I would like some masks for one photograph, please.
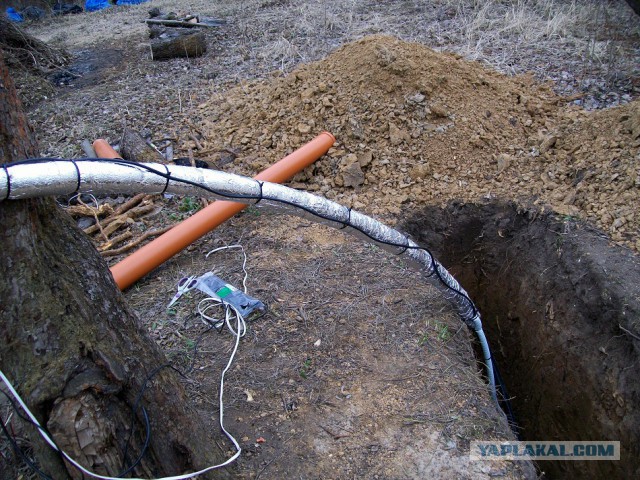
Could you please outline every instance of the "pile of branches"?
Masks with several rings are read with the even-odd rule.
[[[152,195],[148,195],[143,193],[135,196],[115,209],[109,203],[90,205],[82,201],[81,196],[77,197],[78,205],[67,206],[66,210],[73,218],[86,217],[94,218],[95,223],[82,231],[92,238],[102,256],[107,257],[120,255],[130,250],[146,240],[161,235],[169,230],[171,226],[145,231],[140,235],[136,235],[130,227],[142,217],[154,213],[158,208],[153,201],[159,197]]]
[[[65,50],[52,47],[38,39],[24,32],[21,28],[4,16],[0,14],[0,49],[6,62],[10,66],[23,68],[43,74],[49,73],[52,70],[62,68],[69,64],[71,57]]]

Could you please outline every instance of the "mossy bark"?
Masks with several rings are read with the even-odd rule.
[[[131,442],[127,449],[127,462],[139,455],[145,437],[144,416],[139,408],[132,417],[132,409],[148,375],[168,361],[147,335],[114,283],[106,264],[87,238],[52,200],[0,201],[0,367],[38,418],[51,432],[57,443],[87,468],[104,475],[116,475],[121,471],[126,440],[131,433]],[[215,446],[214,439],[192,407],[174,371],[164,367],[150,381],[141,401],[149,417],[152,435],[147,453],[134,472],[137,476],[173,475],[220,462],[222,455]],[[36,146],[4,63],[0,55],[0,164],[35,155]],[[41,441],[34,428],[30,431],[39,465],[53,478],[82,478],[78,471],[66,464]],[[219,471],[219,477],[228,477],[227,472]]]

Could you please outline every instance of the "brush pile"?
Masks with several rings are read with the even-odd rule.
[[[48,73],[52,70],[62,68],[70,63],[71,58],[69,54],[62,49],[52,47],[38,39],[26,33],[19,27],[12,22],[4,15],[0,15],[0,51],[4,57],[8,65],[12,67],[18,67],[30,70],[42,74]]]

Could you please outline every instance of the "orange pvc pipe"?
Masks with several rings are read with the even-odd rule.
[[[100,158],[109,158],[111,159],[122,158],[110,145],[106,140],[102,139],[98,139],[93,142],[93,147],[97,157]]]
[[[112,267],[111,272],[118,287],[123,290],[201,237],[209,232],[248,206],[240,203],[227,201],[216,201],[182,222],[161,236],[141,248]],[[278,183],[285,182],[308,166],[312,164],[329,150],[335,141],[335,137],[328,132],[324,132],[310,142],[257,175],[254,179]]]

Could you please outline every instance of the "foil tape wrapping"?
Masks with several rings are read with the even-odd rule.
[[[333,228],[343,228],[349,217],[347,208],[337,203],[309,193],[293,189],[282,185],[265,182],[262,187],[263,199],[257,206],[266,209],[270,212],[277,214],[286,214],[293,215],[304,218],[317,223],[321,223]]]
[[[190,184],[172,179],[168,182],[167,192],[179,195],[196,195],[203,196],[213,199],[237,201],[241,203],[256,203],[260,195],[261,188],[259,182],[249,178],[224,172],[190,167],[167,165],[170,175],[176,178],[190,182]],[[206,186],[208,190],[204,190],[192,184],[197,184]]]
[[[12,165],[0,171],[0,198],[6,197],[10,190],[10,199],[17,199],[82,192],[98,195],[119,193],[171,193],[181,195],[196,195],[255,204],[274,213],[295,215],[338,229],[376,245],[385,250],[404,257],[438,287],[457,309],[462,319],[470,325],[477,311],[467,298],[458,294],[456,290],[466,295],[463,289],[444,267],[434,260],[429,253],[421,249],[405,235],[368,216],[332,201],[307,192],[292,189],[282,185],[260,181],[219,171],[155,163],[137,164],[116,161],[62,160],[39,163],[29,163]],[[438,269],[438,275],[434,275],[434,267]],[[206,186],[205,193],[200,185]]]
[[[72,162],[64,161],[56,161],[39,164],[22,164],[3,168],[0,172],[4,178],[0,178],[0,198],[4,199],[9,195],[10,199],[30,198],[42,196],[61,195],[73,193],[77,190],[79,176],[78,171]]]
[[[163,189],[166,182],[163,178],[154,173],[145,170],[132,164],[92,161],[77,161],[78,165],[82,174],[82,183],[80,193],[92,193],[97,196],[109,193],[120,194],[130,193],[131,185],[135,185],[137,193],[145,193],[149,194],[160,193]],[[162,171],[163,166],[159,164],[149,164],[149,166]]]

